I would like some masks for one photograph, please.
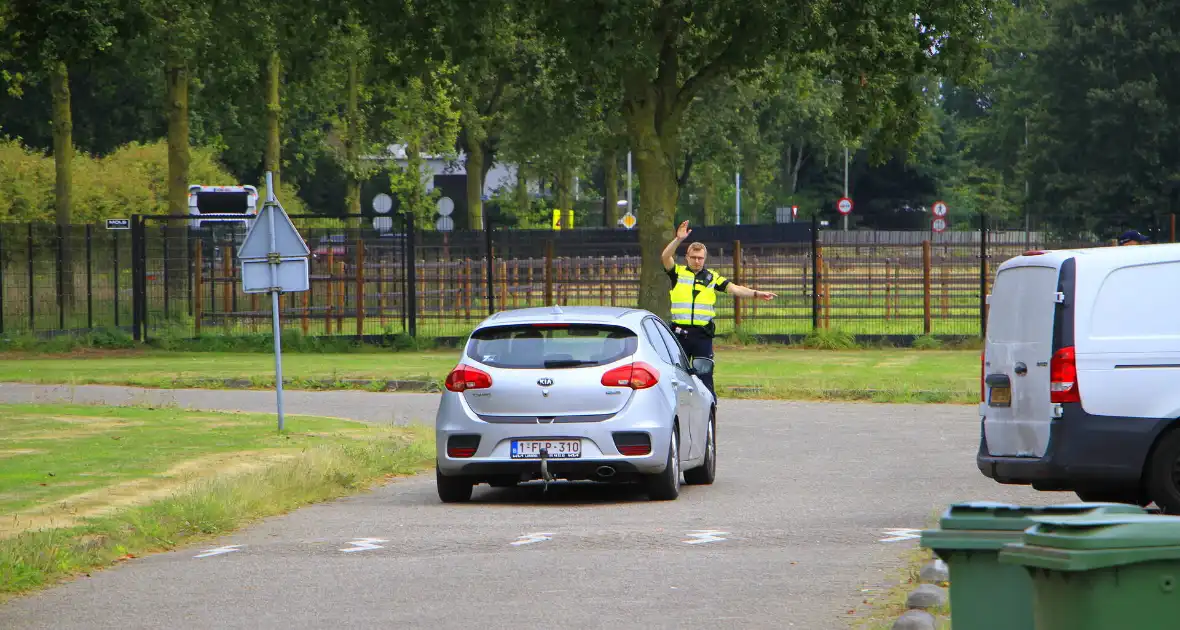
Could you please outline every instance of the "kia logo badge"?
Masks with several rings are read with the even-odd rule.
[[[537,381],[537,385],[544,387],[548,387],[553,385],[553,380],[550,378],[542,378]]]

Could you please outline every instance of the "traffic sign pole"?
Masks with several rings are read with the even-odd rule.
[[[268,259],[270,263],[271,275],[272,321],[275,356],[276,386],[278,429],[281,433],[284,427],[283,386],[281,351],[281,341],[279,311],[279,282],[278,275],[280,259],[278,253],[273,209],[268,214],[270,233],[270,255]],[[276,199],[272,183],[272,173],[268,170],[266,177],[268,195],[267,204],[274,204]]]

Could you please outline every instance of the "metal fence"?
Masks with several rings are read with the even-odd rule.
[[[553,304],[630,306],[638,304],[640,259],[638,232],[590,228],[561,231],[498,229],[444,233],[423,230],[379,232],[355,218],[292,217],[312,251],[310,291],[281,296],[281,325],[308,335],[463,337],[492,311]],[[999,263],[1030,248],[1083,247],[1106,243],[1052,242],[1044,233],[988,229],[969,232],[845,232],[821,229],[812,223],[695,227],[691,238],[709,245],[709,266],[738,283],[779,294],[772,302],[724,297],[719,300],[718,333],[740,331],[763,335],[801,335],[817,329],[840,330],[862,336],[979,336],[990,282]],[[0,224],[0,335],[116,328],[131,332],[138,340],[160,335],[269,333],[270,300],[242,292],[237,252],[246,230],[237,224],[206,224],[194,228],[185,218],[134,217],[130,230],[108,230],[103,227]]]

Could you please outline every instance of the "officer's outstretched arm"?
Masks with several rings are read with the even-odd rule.
[[[777,295],[771,292],[757,290],[730,282],[726,287],[726,292],[737,297],[753,297],[768,300],[774,299]]]

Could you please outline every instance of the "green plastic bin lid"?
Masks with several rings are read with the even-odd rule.
[[[1035,523],[1024,532],[1023,542],[1007,546],[1000,554],[1000,562],[1065,571],[1084,571],[1147,562],[1180,560],[1180,517],[1157,514],[1104,514],[1042,515],[1030,517]]]
[[[1138,506],[1128,504],[1112,503],[1088,502],[1041,506],[1024,506],[987,501],[977,501],[953,504],[943,514],[940,520],[940,527],[945,530],[965,530],[1022,531],[1033,525],[1032,517],[1052,515],[1100,514],[1146,514],[1145,510]]]
[[[1161,547],[1180,547],[1180,517],[1157,514],[1097,514],[1041,515],[1029,517],[1035,523],[1025,532],[1024,539],[1025,544],[1061,549],[1099,549]]]
[[[1034,524],[1034,518],[1044,516],[1090,515],[1101,514],[1145,514],[1145,509],[1127,504],[1090,502],[1043,506],[1024,506],[988,501],[974,501],[951,505],[943,514],[940,520],[940,529],[922,531],[920,545],[934,550],[997,551],[1007,544],[1020,541],[1025,530]]]

